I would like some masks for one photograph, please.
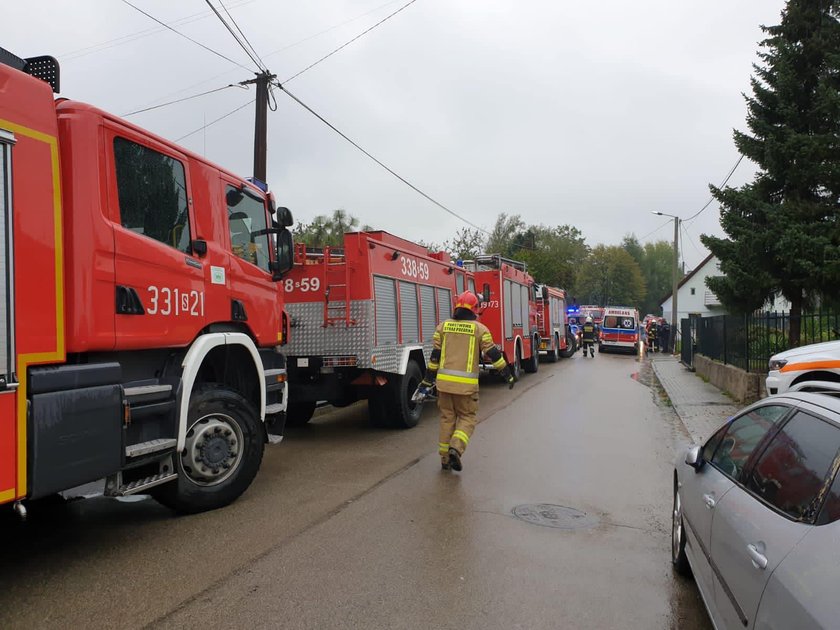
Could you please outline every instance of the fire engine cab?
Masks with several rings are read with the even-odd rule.
[[[367,398],[371,422],[376,426],[408,428],[417,425],[423,406],[410,400],[424,374],[437,324],[451,315],[455,296],[466,286],[474,291],[474,283],[465,270],[453,263],[446,253],[430,253],[426,248],[383,231],[344,234],[344,247],[311,249],[302,244],[295,245],[295,266],[284,282],[287,309],[290,315],[292,331],[288,348],[290,393],[288,416],[290,423],[300,424],[310,421],[318,401],[326,401],[336,406],[343,406]]]
[[[13,503],[24,513],[23,500],[39,498],[104,478],[107,496],[151,493],[162,503],[187,513],[229,504],[247,488],[259,468],[268,434],[263,420],[268,413],[279,420],[274,429],[281,434],[286,401],[285,360],[278,350],[286,335],[281,277],[292,263],[291,213],[274,208],[269,194],[245,180],[168,141],[94,107],[51,95],[58,91],[59,65],[50,57],[24,60],[0,49],[0,367],[0,503]]]
[[[527,372],[537,372],[539,367],[540,334],[537,324],[538,307],[534,291],[535,284],[524,263],[508,259],[496,254],[478,256],[473,260],[464,262],[464,266],[473,273],[476,285],[483,288],[479,319],[488,328],[518,379],[523,368]],[[489,370],[488,365],[482,367]]]

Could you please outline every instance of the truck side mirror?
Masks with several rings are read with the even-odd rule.
[[[294,260],[293,258],[294,252],[293,238],[291,232],[285,228],[277,232],[275,241],[276,247],[275,251],[276,255],[271,267],[273,274],[273,280],[278,281],[287,273],[292,269]]]
[[[277,207],[275,214],[275,219],[279,225],[284,227],[288,227],[292,226],[294,222],[292,212],[288,208],[284,207]]]

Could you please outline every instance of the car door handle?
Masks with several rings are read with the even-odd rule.
[[[752,544],[747,544],[747,550],[749,555],[755,568],[763,570],[765,569],[768,563],[767,557],[760,552],[756,545]]]
[[[707,508],[712,509],[715,507],[715,500],[713,496],[708,494],[704,494],[703,497],[704,502],[707,507]]]

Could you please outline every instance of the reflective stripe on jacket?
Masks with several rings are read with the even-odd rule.
[[[495,347],[491,334],[486,326],[476,321],[450,319],[439,324],[434,334],[434,348],[440,350],[440,361],[429,365],[430,369],[437,370],[437,387],[439,391],[454,394],[465,395],[472,394],[478,391],[479,364],[481,355]],[[495,369],[503,369],[507,363],[502,357],[493,363]]]

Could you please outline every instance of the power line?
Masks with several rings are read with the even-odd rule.
[[[696,252],[702,259],[704,255],[697,246],[694,241],[691,235],[685,226],[681,224],[681,230],[688,239],[692,246]],[[683,239],[683,243],[686,241]]]
[[[175,143],[177,143],[197,133],[198,133],[211,126],[247,107],[255,102],[257,98],[254,98],[244,104],[204,125],[174,140]]]
[[[659,231],[671,223],[671,219],[669,219],[669,220],[655,229],[643,236],[638,239],[641,243],[643,241],[655,233]]]
[[[265,57],[272,56],[301,44],[346,25],[356,21],[389,5],[395,4],[398,0],[390,0],[390,1],[355,17],[316,33],[303,38],[279,49],[272,51],[265,55]]]
[[[95,44],[72,50],[58,55],[62,61],[71,60],[134,41],[167,30],[163,28],[148,28],[104,41]],[[203,12],[192,14],[172,21],[169,25],[176,26],[187,24],[204,19],[213,15],[209,12]],[[256,0],[241,0],[229,6],[232,9],[254,2]]]
[[[224,90],[233,87],[240,87],[244,89],[248,89],[245,85],[239,84],[228,84],[228,85],[185,97],[160,104],[132,111],[121,115],[122,117],[126,117],[154,110],[160,108],[179,103]]]
[[[743,159],[743,154],[738,159],[735,164],[729,172],[724,180],[717,188],[723,188],[727,183]],[[714,197],[711,197],[709,200],[700,210],[690,217],[683,221],[692,221],[698,216],[714,201]]]
[[[368,33],[407,8],[418,0],[411,0],[404,5],[378,22],[332,51],[319,59],[294,75],[285,80],[283,83],[286,83],[296,78],[319,64]]]
[[[280,84],[275,85],[298,104],[353,146],[389,173],[429,201],[451,215],[483,233],[489,235],[490,233],[449,208],[426,193],[379,160],[332,124]]]
[[[267,68],[263,61],[250,41],[240,27],[222,0],[219,0],[219,2],[231,22],[247,44],[258,60],[261,68],[266,72]]]
[[[261,72],[267,70],[264,68],[255,51],[253,52],[249,49],[223,17],[216,7],[212,3],[210,0],[205,0],[206,4],[210,7],[220,21],[225,27],[234,39],[245,52]]]
[[[122,2],[173,32],[195,44],[221,58],[229,62],[234,64],[247,71],[252,72],[252,69],[247,67],[217,51],[186,35],[169,25],[163,22],[142,9],[133,4],[127,0],[122,0]]]
[[[390,0],[390,1],[355,17],[297,41],[282,48],[271,52],[263,56],[266,58],[292,48],[324,34],[358,20],[387,6],[394,4],[399,0]],[[231,69],[208,78],[189,85],[185,87],[163,95],[157,99],[147,103],[149,106],[171,97],[190,92],[193,89],[214,81],[233,72]],[[249,0],[230,7],[239,6],[255,0]],[[156,32],[163,29],[151,29]]]

